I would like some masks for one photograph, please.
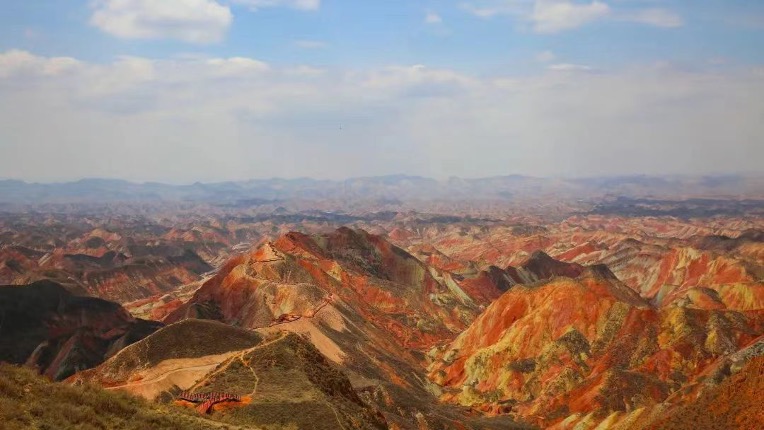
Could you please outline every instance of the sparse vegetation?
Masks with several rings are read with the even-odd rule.
[[[195,392],[227,392],[252,398],[251,403],[214,414],[215,419],[238,425],[254,425],[266,429],[323,429],[330,430],[341,429],[381,429],[386,427],[383,418],[359,398],[345,375],[325,358],[312,344],[295,334],[287,334],[241,355],[222,363],[198,388]]]
[[[108,429],[135,430],[196,430],[232,428],[197,417],[193,412],[174,406],[153,404],[127,394],[116,392],[110,392],[98,387],[89,385],[77,386],[50,382],[26,368],[0,363],[0,426],[5,430],[37,429],[44,430],[75,429],[83,430]]]
[[[218,354],[252,347],[260,341],[261,337],[256,333],[214,321],[189,319],[168,326],[158,331],[152,336],[146,338],[123,351],[111,362],[111,366],[118,369],[130,369],[142,366],[153,366],[164,360],[174,358],[195,358],[207,355]]]

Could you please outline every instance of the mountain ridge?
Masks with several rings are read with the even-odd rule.
[[[228,202],[256,198],[264,200],[334,198],[416,200],[494,199],[509,200],[555,196],[573,198],[587,198],[614,195],[637,197],[701,197],[705,196],[726,197],[744,196],[755,198],[764,198],[764,175],[656,176],[641,175],[581,178],[547,178],[519,175],[512,175],[477,178],[448,178],[443,180],[411,175],[389,175],[335,180],[304,178],[287,179],[277,178],[174,185],[157,182],[132,182],[127,180],[90,178],[69,182],[45,183],[28,182],[12,179],[0,181],[0,204],[31,204],[83,202],[116,202],[125,201]]]

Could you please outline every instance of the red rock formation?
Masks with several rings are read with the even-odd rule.
[[[303,314],[315,306],[307,303],[291,311],[272,314],[269,306],[260,306],[250,300],[252,293],[268,283],[298,284],[309,283],[352,305],[354,310],[381,329],[388,331],[404,346],[425,349],[444,339],[450,339],[477,314],[476,300],[486,303],[479,297],[470,297],[454,281],[440,280],[441,273],[424,265],[409,254],[377,236],[344,228],[328,235],[311,237],[300,233],[290,233],[248,254],[233,258],[219,271],[218,275],[203,286],[189,303],[171,314],[167,321],[174,321],[188,314],[195,304],[216,303],[225,321],[231,319],[247,326],[265,326],[282,313]],[[442,306],[447,302],[453,305]]]
[[[579,279],[559,278],[534,287],[515,286],[490,305],[456,340],[436,353],[437,358],[430,369],[430,378],[447,389],[442,399],[494,413],[515,413],[542,426],[551,425],[572,414],[594,414],[603,419],[612,412],[625,411],[661,402],[721,357],[742,348],[764,332],[764,311],[738,312],[680,307],[655,309],[624,285],[611,278],[585,271]]]
[[[760,429],[764,424],[764,406],[761,401],[761,394],[764,390],[764,357],[760,356],[754,358],[739,371],[716,387],[710,388],[694,400],[685,405],[670,409],[649,423],[635,423],[628,429],[673,430],[717,429]]]
[[[423,353],[431,346],[454,338],[479,312],[477,298],[467,294],[449,274],[428,266],[378,236],[348,229],[341,229],[327,235],[313,236],[297,233],[289,233],[246,254],[232,258],[219,271],[217,275],[202,286],[188,303],[171,314],[165,321],[170,322],[189,317],[210,318],[251,328],[266,327],[283,315],[286,323],[278,325],[278,329],[306,332],[318,348],[347,371],[364,377],[359,382],[361,388],[370,381],[379,381],[369,400],[390,412],[391,422],[405,422],[418,413],[425,413],[437,403],[427,389],[421,364]],[[313,318],[301,317],[313,313]]]

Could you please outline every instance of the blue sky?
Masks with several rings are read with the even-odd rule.
[[[173,37],[114,37],[90,22],[95,9],[91,0],[61,2],[57,0],[18,1],[6,0],[0,23],[0,49],[25,49],[42,55],[69,56],[96,62],[110,61],[116,54],[160,58],[187,52],[226,57],[239,56],[257,58],[278,65],[310,63],[323,66],[364,67],[412,63],[451,68],[474,73],[493,73],[507,67],[529,68],[528,59],[538,52],[551,51],[562,58],[604,67],[651,61],[678,61],[692,65],[703,65],[710,59],[725,59],[741,63],[763,62],[764,2],[703,0],[697,2],[648,0],[623,0],[607,2],[611,17],[598,18],[565,30],[542,33],[533,30],[533,23],[520,13],[500,12],[485,17],[470,9],[482,7],[489,10],[502,4],[532,4],[532,1],[437,1],[395,0],[377,1],[323,0],[306,9],[289,6],[290,2],[254,9],[245,2],[217,2],[230,10],[233,19],[221,32],[221,39],[192,43]],[[635,14],[641,11],[661,11],[669,18],[665,24],[642,23],[612,16]]]
[[[0,176],[45,181],[97,176],[175,182],[278,176],[346,177],[354,175],[408,173],[440,177],[515,174],[578,176],[644,173],[759,173],[761,168],[753,159],[762,159],[762,79],[764,64],[764,2],[705,0],[691,2],[666,0],[474,0],[470,1],[268,0],[35,0],[4,0],[0,28]]]

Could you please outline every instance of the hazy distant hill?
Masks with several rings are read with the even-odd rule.
[[[735,175],[686,177],[674,176],[657,177],[645,176],[630,176],[566,179],[540,178],[516,175],[473,179],[455,178],[440,180],[416,176],[395,175],[389,176],[354,178],[338,181],[303,178],[291,179],[264,179],[234,182],[182,185],[171,185],[152,182],[136,183],[121,180],[99,179],[85,179],[75,182],[42,184],[11,180],[0,181],[0,203],[7,204],[136,202],[154,202],[159,201],[229,203],[245,202],[250,205],[276,200],[361,199],[385,200],[393,202],[421,200],[461,200],[492,199],[509,200],[552,197],[581,198],[600,197],[610,195],[636,197],[735,197],[758,198],[764,197],[764,177]]]

